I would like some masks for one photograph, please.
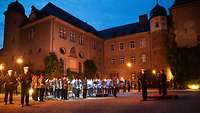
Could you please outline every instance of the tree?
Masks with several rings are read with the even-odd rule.
[[[44,61],[45,69],[45,73],[46,73],[48,78],[59,77],[63,74],[63,68],[62,68],[60,63],[55,53],[49,53],[49,55],[45,57]]]
[[[90,79],[94,78],[95,75],[97,71],[97,68],[93,60],[86,60],[84,63],[84,73],[86,78]]]
[[[93,60],[86,60],[84,63],[84,73],[85,77],[84,75],[85,78],[83,80],[83,98],[86,98],[87,94],[87,79],[95,78],[94,77],[97,71],[97,68]]]
[[[200,46],[192,47],[178,47],[175,40],[176,36],[174,32],[174,25],[173,21],[170,21],[168,22],[170,27],[169,32],[168,39],[167,45],[168,43],[168,49],[167,53],[168,57],[168,62],[171,68],[172,73],[175,77],[175,80],[177,87],[182,88],[183,88],[191,81],[200,81],[200,60],[199,61],[200,53]],[[167,19],[170,20],[172,19]]]

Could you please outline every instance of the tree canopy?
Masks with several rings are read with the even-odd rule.
[[[58,77],[62,76],[63,72],[63,66],[62,68],[61,64],[58,59],[55,53],[49,53],[49,55],[44,58],[45,72],[46,73],[48,78]]]
[[[89,79],[94,78],[97,71],[97,69],[96,65],[93,60],[86,60],[84,63],[84,71],[85,77]]]

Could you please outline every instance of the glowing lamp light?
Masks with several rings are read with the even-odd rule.
[[[24,61],[20,58],[18,58],[16,62],[19,64],[22,64],[23,62]]]
[[[156,74],[156,70],[152,70],[152,74],[156,75],[154,74]]]
[[[121,77],[121,81],[124,81],[124,79],[125,78]]]
[[[0,70],[2,71],[4,68],[3,64],[0,64]]]
[[[129,62],[125,65],[127,65],[127,67],[131,67],[133,65]]]
[[[198,90],[200,87],[198,84],[192,84],[188,85],[188,89],[189,88],[193,90]]]
[[[34,91],[32,88],[29,90],[29,94],[31,97]]]

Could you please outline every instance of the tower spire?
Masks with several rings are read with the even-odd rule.
[[[156,0],[156,4],[160,3],[159,2],[159,0]]]

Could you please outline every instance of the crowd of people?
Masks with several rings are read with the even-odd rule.
[[[29,69],[28,67],[24,67],[23,72],[18,74],[14,73],[13,70],[8,70],[6,75],[1,75],[0,84],[4,83],[5,95],[4,99],[5,105],[9,104],[13,104],[13,95],[14,91],[18,91],[16,90],[20,83],[21,89],[21,106],[24,107],[24,105],[29,106],[30,106],[29,101],[30,89],[32,89],[32,96],[33,100],[42,102],[44,101],[44,97],[57,99],[62,100],[60,99],[66,100],[70,98],[78,98],[82,97],[84,98],[88,96],[112,96],[117,97],[117,93],[119,93],[121,88],[124,94],[125,94],[127,89],[129,93],[132,86],[133,84],[129,81],[122,79],[119,80],[118,78],[112,79],[90,79],[86,80],[86,82],[80,79],[74,79],[70,80],[65,76],[51,79],[45,78],[45,74],[32,74]],[[138,88],[139,93],[141,88],[142,90],[142,94],[143,100],[147,100],[147,76],[148,76],[146,71],[142,71],[140,77],[140,79],[138,79],[138,83],[137,88]],[[160,73],[158,73],[159,81],[158,87],[160,95],[165,96],[167,93],[166,76],[164,72],[165,71],[160,71]]]

